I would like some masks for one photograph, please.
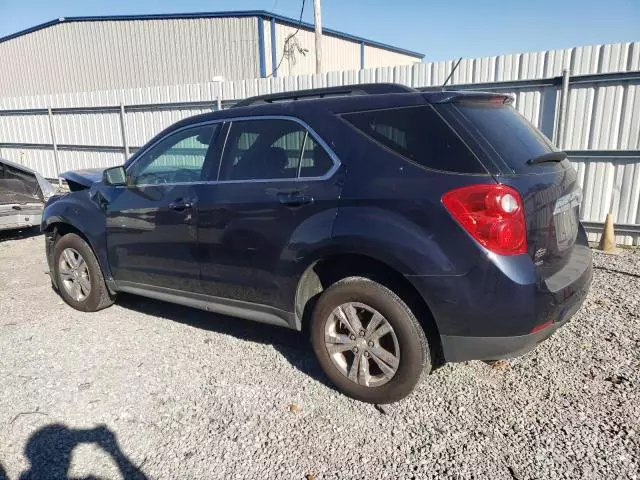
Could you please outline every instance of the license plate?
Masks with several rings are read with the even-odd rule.
[[[561,251],[573,245],[578,231],[579,215],[579,209],[582,199],[582,192],[579,188],[570,193],[557,199],[554,209],[554,224],[558,249]]]

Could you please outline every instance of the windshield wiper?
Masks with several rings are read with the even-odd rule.
[[[554,152],[550,152],[527,160],[526,164],[533,165],[542,163],[555,162],[561,162],[567,158],[567,153],[560,151],[556,151]]]

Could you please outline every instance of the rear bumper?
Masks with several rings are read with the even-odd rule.
[[[447,362],[459,362],[471,360],[494,360],[519,356],[524,354],[535,348],[538,344],[549,338],[555,331],[565,324],[580,307],[581,303],[576,306],[575,310],[568,315],[562,321],[552,324],[548,327],[534,333],[519,336],[505,337],[475,337],[441,336],[443,355]]]
[[[494,360],[519,356],[531,350],[548,338],[573,317],[583,304],[591,284],[593,272],[589,253],[589,264],[577,281],[573,285],[574,289],[569,297],[555,304],[549,326],[528,334],[509,336],[490,336],[492,337],[443,335],[441,339],[444,359],[448,362],[458,362],[472,360]]]

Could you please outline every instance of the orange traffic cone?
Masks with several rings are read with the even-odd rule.
[[[605,220],[604,229],[600,239],[599,245],[598,249],[605,253],[609,253],[614,254],[619,252],[616,246],[614,228],[612,216],[610,213],[608,213]]]

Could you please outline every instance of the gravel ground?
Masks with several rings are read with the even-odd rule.
[[[486,478],[496,480],[566,478],[640,479],[640,251],[623,251],[620,256],[595,255],[596,268],[593,287],[584,307],[565,328],[526,356],[493,365],[477,362],[443,366],[422,382],[412,396],[396,404],[379,408],[348,399],[328,386],[304,339],[294,332],[130,296],[122,296],[115,306],[92,315],[70,309],[50,288],[41,236],[2,236],[0,246],[0,478],[187,478],[191,479],[272,478]]]

